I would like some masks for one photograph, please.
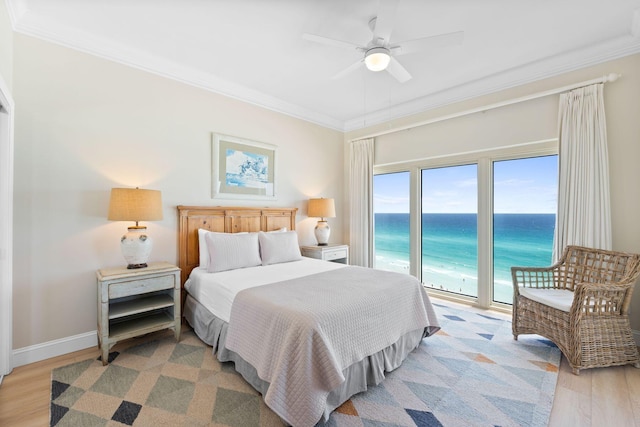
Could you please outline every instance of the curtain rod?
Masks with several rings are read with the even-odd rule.
[[[379,132],[363,136],[353,140],[354,141],[371,138],[401,131],[413,128],[443,121],[493,109],[535,99],[560,93],[574,89],[600,83],[614,82],[623,75],[615,73],[611,73],[601,77],[561,87],[524,96],[479,107],[426,120],[409,125],[405,125]]]

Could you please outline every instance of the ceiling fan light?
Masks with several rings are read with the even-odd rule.
[[[389,64],[391,58],[389,52],[389,50],[383,47],[377,47],[370,49],[366,52],[364,60],[367,68],[372,71],[381,71],[386,69]]]

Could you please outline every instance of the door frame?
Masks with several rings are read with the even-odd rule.
[[[14,138],[14,119],[15,105],[4,79],[0,75],[0,381],[3,376],[10,373],[13,367],[13,342],[12,338],[13,322],[12,308],[13,304],[13,285],[12,281],[13,251],[13,194]]]

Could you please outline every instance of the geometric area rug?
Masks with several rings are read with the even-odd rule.
[[[513,340],[510,321],[483,311],[433,303],[442,329],[436,334],[423,340],[398,369],[387,374],[383,382],[353,397],[333,412],[327,422],[318,424],[326,427],[501,426],[543,427],[547,425],[552,405],[560,361],[560,351],[552,342],[535,335],[521,335],[517,341]],[[283,421],[267,407],[259,394],[236,373],[232,362],[220,363],[211,353],[211,348],[198,339],[190,329],[186,328],[177,344],[171,333],[110,354],[110,364],[104,367],[99,358],[82,361],[52,370],[50,426],[201,426],[260,427],[283,426]]]
[[[516,426],[547,427],[553,401],[562,352],[551,341],[536,335],[520,335],[517,342],[513,339],[511,321],[481,310],[470,308],[460,309],[432,302],[442,329],[433,336],[425,338],[420,346],[412,352],[399,368],[388,374],[381,384],[351,398],[350,402],[360,418],[373,421],[368,425],[385,426]],[[353,425],[338,409],[328,422],[338,426]]]

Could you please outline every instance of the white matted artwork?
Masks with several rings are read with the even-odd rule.
[[[212,133],[212,198],[255,199],[276,199],[276,146],[269,144],[227,135]]]

